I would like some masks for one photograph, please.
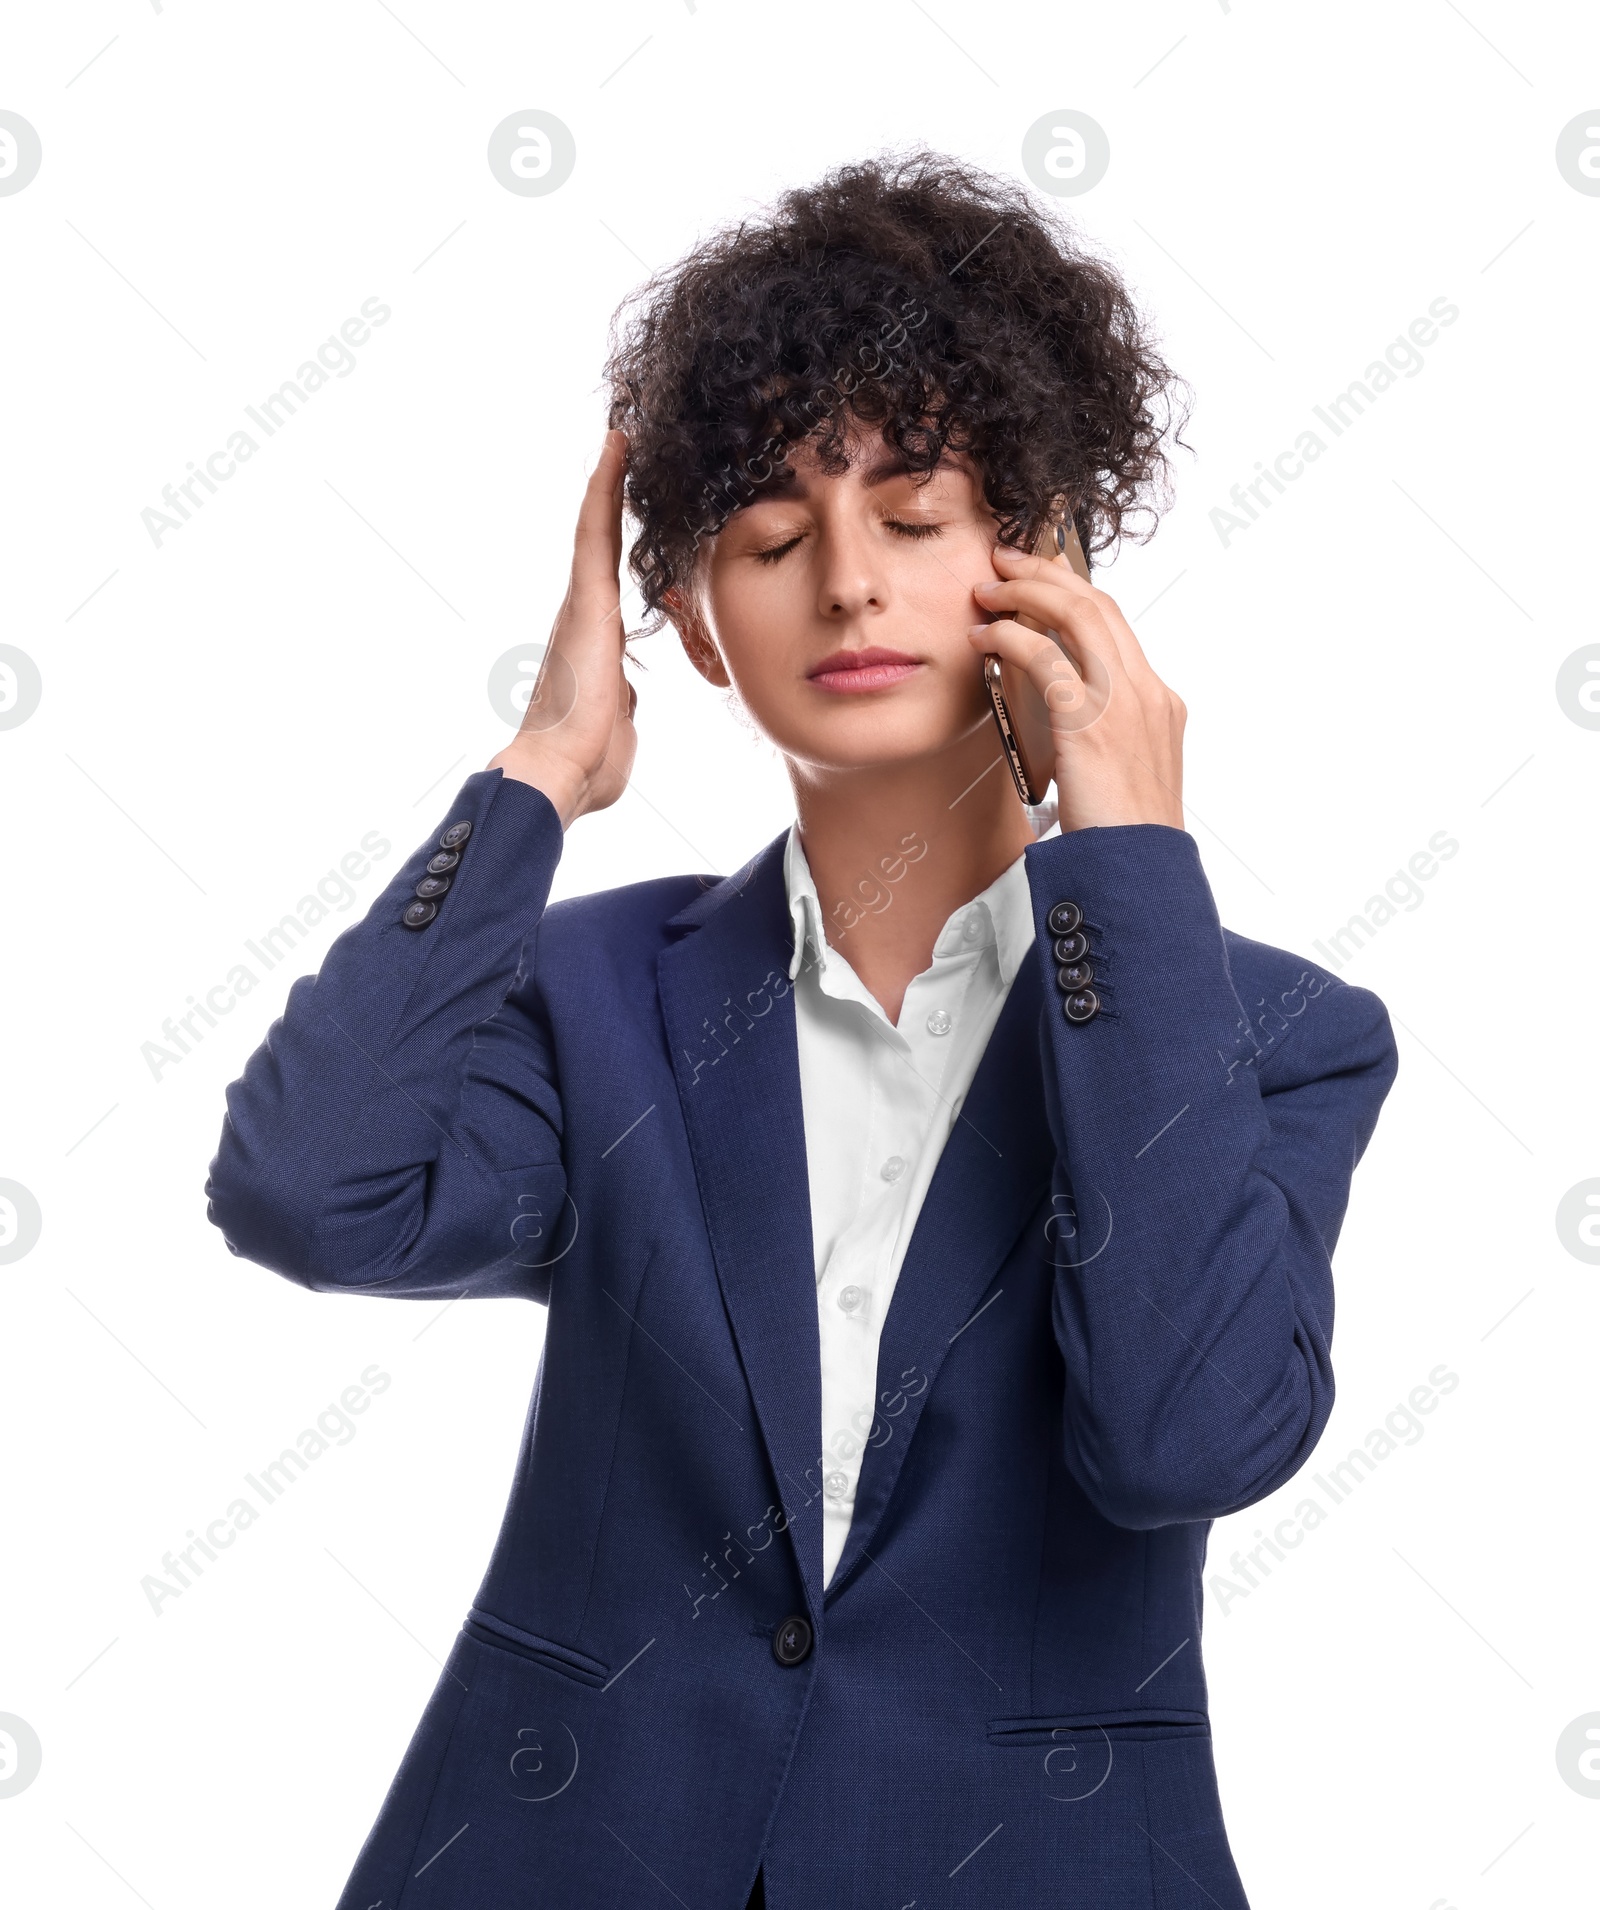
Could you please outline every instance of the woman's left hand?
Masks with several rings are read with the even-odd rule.
[[[1048,707],[1055,750],[1059,824],[1063,833],[1088,827],[1154,823],[1182,829],[1181,770],[1185,706],[1154,672],[1115,600],[1076,575],[1064,557],[1046,559],[997,543],[992,556],[1001,579],[976,585],[973,593],[986,611],[1002,613],[997,621],[973,626],[969,635],[975,651],[993,653],[1026,672]],[[1061,636],[1062,644],[1009,618],[1020,611]]]

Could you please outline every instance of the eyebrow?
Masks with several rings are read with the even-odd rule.
[[[754,497],[749,500],[752,504],[774,496],[791,496],[804,497],[809,494],[807,483],[791,465],[785,464],[777,469],[771,479],[759,486]],[[892,478],[912,474],[912,467],[905,454],[891,450],[879,456],[860,473],[862,483],[868,488]]]

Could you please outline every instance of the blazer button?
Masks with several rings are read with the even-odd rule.
[[[434,919],[438,912],[438,904],[430,900],[415,900],[407,907],[402,916],[401,921],[408,929],[417,930],[423,929]]]
[[[1081,909],[1073,902],[1065,901],[1053,906],[1047,917],[1047,923],[1052,935],[1069,935],[1080,927],[1083,918]]]
[[[451,885],[450,878],[446,875],[427,875],[416,886],[414,893],[420,899],[433,900],[447,892]]]
[[[437,852],[429,861],[426,866],[427,873],[431,875],[448,874],[457,867],[461,859],[459,852],[452,850]]]
[[[472,829],[471,821],[461,820],[450,825],[441,835],[438,846],[441,850],[457,850],[470,836]]]
[[[1060,936],[1054,941],[1054,954],[1059,963],[1074,963],[1080,961],[1088,952],[1088,939],[1080,929]]]
[[[1096,992],[1091,988],[1084,988],[1066,996],[1063,1005],[1063,1012],[1068,1022],[1077,1025],[1090,1021],[1100,1012],[1101,1002]]]
[[[813,1641],[812,1627],[805,1618],[797,1615],[785,1619],[778,1625],[773,1642],[773,1654],[779,1664],[791,1668],[801,1663],[809,1656]]]
[[[1058,986],[1067,993],[1085,989],[1095,979],[1092,965],[1087,960],[1078,960],[1058,967],[1057,974]]]

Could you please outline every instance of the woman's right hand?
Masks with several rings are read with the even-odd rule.
[[[632,716],[638,698],[623,669],[623,629],[618,578],[622,551],[621,517],[626,449],[624,433],[609,429],[578,514],[569,589],[555,620],[529,704],[516,738],[486,765],[541,790],[555,806],[564,829],[580,815],[612,805],[625,790],[638,744]]]

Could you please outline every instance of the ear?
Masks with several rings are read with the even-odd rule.
[[[697,608],[679,588],[674,586],[663,595],[663,604],[691,664],[707,681],[720,688],[731,688],[731,680]]]

